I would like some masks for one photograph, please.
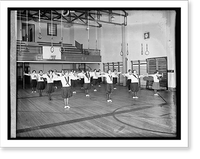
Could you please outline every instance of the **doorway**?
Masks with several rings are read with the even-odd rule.
[[[35,25],[33,24],[22,23],[22,41],[35,42]]]

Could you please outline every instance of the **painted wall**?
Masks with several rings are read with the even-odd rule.
[[[96,39],[98,43],[99,38],[98,33],[99,35],[98,31],[99,33],[99,28],[90,27],[88,31],[86,28],[88,27],[85,26],[77,25],[75,26],[74,27],[74,40],[78,41],[79,43],[83,44],[83,48],[87,49],[88,48],[92,49],[96,49]],[[97,43],[97,47],[98,49],[98,45]],[[89,42],[88,40],[89,38]]]
[[[167,28],[167,24],[166,26],[167,19],[166,12],[168,11],[134,11],[132,12],[131,12],[127,19],[128,25],[126,29],[127,29],[127,38],[129,54],[128,57],[128,68],[131,68],[130,61],[133,60],[144,60],[148,58],[155,57],[160,57],[167,56],[166,44],[167,38],[166,40]],[[148,39],[144,40],[144,33],[146,32],[150,32],[150,39]],[[146,45],[148,45],[149,55],[145,55],[146,47]],[[142,49],[141,44],[143,44],[143,56],[141,52]]]
[[[121,26],[111,25],[105,25],[101,30],[101,50],[102,60],[104,63],[109,62],[118,62],[122,60],[120,53],[121,50],[122,36]]]
[[[35,26],[35,42],[41,41],[44,42],[51,42],[51,36],[48,36],[47,33],[47,23],[42,23],[40,24],[41,28],[42,39],[40,39],[38,38],[39,30],[39,26],[38,22],[33,21],[29,21],[29,24],[34,24]],[[66,43],[70,43],[70,28],[64,27],[64,24],[62,28],[63,42]],[[59,23],[57,26],[57,36],[53,36],[53,42],[57,43],[61,41],[61,26]],[[20,26],[20,21],[18,21],[18,26],[17,31],[18,29],[17,34],[18,32],[17,38],[20,39],[21,39]],[[22,23],[26,23],[26,21],[22,21]]]
[[[89,48],[92,49],[96,49],[96,46],[99,47],[99,41],[98,43],[99,33],[99,28],[90,27],[90,29],[88,30],[86,30],[86,26],[78,25],[74,25],[70,27],[68,25],[64,24],[63,23],[62,32],[61,34],[61,25],[59,24],[57,24],[57,36],[53,36],[53,42],[58,43],[61,41],[61,35],[62,33],[64,43],[70,43],[74,45],[75,44],[74,40],[78,41],[79,43],[83,44],[84,48],[87,49],[88,47],[88,36],[89,38]],[[40,42],[38,41],[47,42],[51,42],[51,36],[48,36],[47,33],[47,23],[42,23],[40,24],[41,28],[42,39],[40,39],[38,38],[39,30],[39,26],[38,22],[30,21],[29,20],[29,24],[34,24],[35,26],[35,42]],[[21,22],[19,21],[18,20],[17,27],[17,37],[19,41],[21,39],[21,35],[20,28]],[[26,23],[26,21],[21,21],[23,22],[21,23]],[[97,40],[97,44],[96,44],[96,40]]]

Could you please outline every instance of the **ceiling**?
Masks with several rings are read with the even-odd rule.
[[[73,25],[82,25],[96,27],[101,27],[105,24],[122,25],[126,26],[127,24],[127,18],[128,14],[127,11],[123,10],[73,10],[60,10],[40,9],[42,10],[36,9],[25,9],[23,10],[17,10],[18,20],[28,21],[33,20],[33,21],[59,23],[67,23]]]

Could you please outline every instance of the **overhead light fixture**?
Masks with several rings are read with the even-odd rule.
[[[88,31],[90,29],[88,25],[86,29]]]
[[[111,16],[111,21],[114,21],[115,19],[115,18],[112,14]]]
[[[62,12],[62,16],[68,16],[70,12],[69,10],[64,10],[66,11],[62,10],[61,14]]]

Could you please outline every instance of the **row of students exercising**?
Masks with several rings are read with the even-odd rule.
[[[47,93],[49,97],[49,100],[52,100],[51,95],[54,91],[54,82],[57,81],[61,81],[62,87],[62,97],[64,98],[65,108],[69,108],[68,102],[69,98],[73,95],[72,89],[73,85],[73,81],[79,79],[83,79],[84,83],[83,87],[84,87],[86,95],[86,97],[89,97],[89,92],[91,81],[92,78],[94,87],[94,91],[98,91],[96,89],[97,82],[98,83],[100,84],[102,76],[103,77],[105,77],[107,82],[107,102],[112,102],[110,95],[111,95],[113,88],[113,81],[116,85],[118,79],[114,79],[120,74],[120,72],[116,72],[116,69],[114,72],[108,71],[108,73],[100,72],[96,72],[96,70],[93,71],[95,72],[89,72],[88,70],[85,72],[75,73],[77,72],[70,72],[62,70],[61,73],[55,72],[54,73],[51,69],[45,74],[44,75],[42,70],[40,70],[38,75],[34,69],[31,74],[24,73],[24,75],[31,76],[32,82],[32,93],[36,92],[36,86],[39,91],[39,95],[42,96],[42,92],[45,88],[45,78],[47,82]]]
[[[107,102],[112,102],[111,98],[111,94],[113,90],[114,86],[117,82],[117,78],[120,73],[121,75],[121,72],[116,72],[118,71],[111,72],[111,70],[108,70],[107,73],[94,71],[95,72],[89,72],[88,70],[85,72],[83,71],[79,73],[74,72],[70,72],[62,70],[61,73],[60,73],[50,70],[47,74],[43,74],[42,70],[41,72],[40,70],[38,74],[34,71],[30,74],[24,74],[31,76],[32,82],[32,91],[36,92],[36,84],[39,91],[39,95],[42,96],[42,91],[45,87],[44,80],[45,78],[47,81],[47,92],[49,96],[49,100],[51,100],[51,95],[54,91],[54,82],[57,81],[61,81],[62,85],[62,97],[64,98],[65,108],[69,108],[68,102],[69,98],[73,95],[72,89],[74,88],[73,83],[74,80],[80,79],[85,82],[84,83],[83,87],[84,87],[86,95],[86,97],[90,97],[88,91],[90,88],[91,81],[91,77],[93,77],[94,91],[97,91],[96,88],[97,83],[99,78],[105,77],[107,85],[106,88]],[[139,92],[139,78],[145,76],[143,75],[138,76],[136,71],[131,72],[130,69],[127,74],[122,74],[123,76],[128,78],[130,85],[128,85],[129,90],[132,91],[133,97],[134,98],[138,98],[137,95],[138,90]],[[158,85],[159,81],[157,82],[155,78],[155,88],[153,83],[153,87],[156,91],[155,94],[157,94]],[[157,74],[151,76],[156,77],[160,76],[157,71]]]

